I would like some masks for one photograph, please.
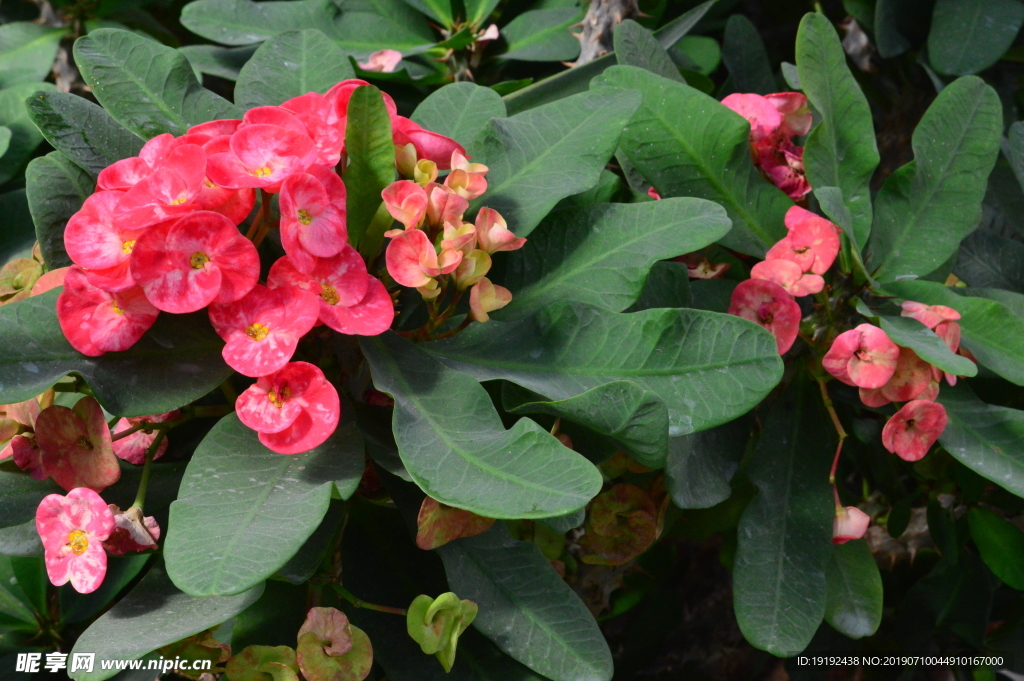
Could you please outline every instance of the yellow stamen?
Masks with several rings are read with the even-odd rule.
[[[124,242],[123,243],[122,248],[122,252],[127,255],[127,254],[131,254],[136,243],[136,240],[129,240]]]
[[[298,220],[301,224],[305,225],[309,225],[312,221],[312,217],[307,211],[299,209],[298,214]]]
[[[324,301],[331,305],[335,305],[339,302],[340,298],[335,288],[329,285],[322,285],[320,296]]]
[[[179,205],[184,204],[187,200],[187,196],[183,195],[178,198],[170,202],[169,206],[170,205],[174,206],[175,205]]]
[[[207,262],[211,259],[204,253],[200,252],[196,252],[191,256],[189,261],[191,266],[196,269],[200,269],[204,267]]]
[[[86,449],[93,450],[93,445],[85,436],[81,436],[77,441],[78,446],[83,447],[81,448]]]
[[[89,543],[87,534],[84,531],[76,529],[69,533],[67,545],[70,547],[74,555],[81,555],[87,550]]]
[[[207,178],[204,178],[203,184],[208,188],[215,188],[218,186],[217,185]]]
[[[262,341],[268,334],[270,329],[266,326],[257,322],[246,328],[246,335],[255,341]]]
[[[290,390],[286,387],[281,390],[280,394],[271,389],[268,393],[268,399],[275,407],[279,408],[283,407],[284,403],[287,402],[290,397]]]
[[[268,167],[262,167],[255,170],[254,175],[261,178],[266,177],[272,174],[272,170]]]
[[[112,311],[117,314],[120,315],[124,315],[124,309],[120,308],[116,301],[112,304]]]

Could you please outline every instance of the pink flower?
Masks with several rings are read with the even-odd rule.
[[[192,127],[187,130],[185,135],[191,143],[203,145],[210,140],[218,137],[229,136],[237,130],[242,121],[237,119],[220,119],[199,124]]]
[[[938,394],[937,384],[932,381],[932,366],[921,358],[910,348],[900,347],[895,372],[886,384],[877,389],[860,388],[860,397],[862,402],[869,407],[879,407],[892,402],[904,402],[915,399],[934,399]]]
[[[141,429],[120,439],[112,441],[113,452],[119,458],[133,464],[140,465],[144,463],[146,452],[156,439],[158,434],[156,430]],[[161,423],[176,419],[181,413],[176,410],[168,413],[137,417],[121,418],[115,425],[112,431],[112,435],[116,435],[142,423]],[[166,451],[168,447],[168,439],[164,438],[153,455],[153,460],[160,458]]]
[[[194,144],[184,144],[175,147],[151,174],[123,194],[117,206],[118,213],[117,221],[129,229],[139,229],[163,220],[180,216],[199,207],[193,202],[202,188],[206,173],[207,157],[203,148]]]
[[[648,196],[655,200],[661,200],[662,198],[656,189],[652,185],[647,191]]]
[[[84,397],[72,408],[54,405],[42,410],[37,419],[35,427],[36,443],[41,454],[41,461],[46,474],[67,491],[78,487],[87,487],[98,492],[115,483],[120,477],[120,468],[112,451],[111,436],[102,409],[93,397]]]
[[[347,244],[346,209],[346,192],[343,182],[332,170],[319,166],[313,166],[308,173],[297,173],[289,177],[282,185],[280,197],[281,219],[280,227],[282,244],[296,266],[305,271],[311,271],[316,263],[316,258],[336,256]]]
[[[449,223],[460,224],[463,216],[470,204],[465,197],[460,196],[448,187],[432,183],[425,187],[428,196],[427,211],[427,220],[431,226],[439,227]]]
[[[257,284],[246,296],[235,302],[223,305],[210,305],[209,317],[216,331],[227,342],[222,352],[225,362],[238,372],[251,377],[265,376],[283,369],[291,359],[302,336],[309,332],[317,321],[319,307],[316,297],[311,293],[296,287],[286,286],[272,289]]]
[[[486,322],[490,319],[488,313],[505,307],[512,299],[512,295],[506,288],[494,284],[484,276],[470,289],[470,318],[478,322]]]
[[[820,275],[804,273],[796,263],[788,260],[766,260],[753,266],[750,273],[752,279],[763,279],[774,283],[780,286],[793,296],[798,297],[818,293],[824,289],[824,280]]]
[[[424,158],[435,162],[440,170],[449,170],[453,151],[465,155],[465,149],[455,141],[445,136],[426,130],[407,118],[392,115],[393,141],[398,148],[411,143],[417,149],[418,158]]]
[[[452,170],[445,179],[444,184],[458,195],[470,200],[485,194],[487,187],[485,176],[488,171],[488,167],[482,164],[470,163],[463,154],[458,151],[453,151],[450,164]]]
[[[884,331],[870,324],[861,324],[854,329],[844,332],[837,337],[822,360],[822,367],[833,376],[846,384],[870,389],[881,388],[891,379],[895,372],[900,352],[898,346],[892,342]]]
[[[57,313],[62,332],[72,346],[84,355],[99,356],[106,352],[126,350],[135,344],[157,319],[160,311],[149,302],[141,289],[137,287],[114,293],[104,291],[90,284],[85,273],[78,266],[72,266],[65,275],[64,288],[57,300]]]
[[[328,168],[333,168],[338,165],[345,142],[345,120],[337,116],[334,98],[314,92],[310,92],[283,102],[280,108],[292,113],[305,125],[307,134],[311,137],[318,151],[317,163]]]
[[[388,271],[394,280],[403,286],[418,287],[429,285],[433,277],[449,273],[457,268],[462,258],[462,252],[450,248],[442,249],[440,257],[423,231],[418,229],[409,229],[393,237],[386,250],[386,263]]]
[[[792,206],[786,214],[785,223],[789,234],[769,250],[766,256],[766,260],[787,260],[795,263],[805,272],[822,275],[830,268],[840,250],[839,228],[832,223],[798,206]]]
[[[808,133],[812,125],[812,117],[805,94],[794,92],[784,92],[765,95],[765,99],[782,115],[783,119],[778,132],[787,137],[800,136]]]
[[[870,523],[870,516],[855,506],[842,507],[837,505],[833,526],[833,544],[843,544],[849,541],[859,539],[864,536]]]
[[[131,288],[136,285],[129,271],[129,259],[136,242],[146,226],[140,228],[118,219],[118,205],[124,193],[112,191],[100,191],[88,197],[80,210],[70,218],[64,232],[65,249],[73,262],[86,270],[85,275],[93,285],[108,291],[120,291]]]
[[[159,525],[153,516],[144,517],[141,509],[134,506],[122,513],[118,506],[112,504],[107,506],[114,517],[114,528],[107,540],[102,543],[104,550],[111,555],[124,555],[130,552],[138,552],[156,548],[161,532]]]
[[[768,99],[761,95],[744,93],[736,93],[723,98],[721,104],[741,115],[750,123],[750,143],[756,144],[766,140],[770,140],[778,134],[783,122],[783,116],[778,110]]]
[[[776,147],[770,147],[759,149],[757,155],[756,163],[767,179],[789,196],[793,201],[798,201],[813,190],[806,178],[803,160],[803,148],[794,145],[787,141]]]
[[[948,420],[945,408],[939,403],[923,400],[914,400],[905,404],[885,425],[882,432],[882,442],[886,449],[907,461],[917,461],[923,458],[945,429]]]
[[[241,127],[230,137],[230,152],[214,154],[208,158],[207,174],[215,185],[232,189],[241,189],[247,187],[260,188],[272,192],[278,192],[282,182],[294,173],[306,171],[318,158],[318,149],[300,121],[296,118],[294,122],[303,128],[301,132],[293,127],[286,128],[279,125],[256,123]]]
[[[242,423],[258,432],[260,442],[275,452],[283,454],[295,454],[307,451],[320,445],[333,433],[340,417],[340,401],[336,390],[326,379],[319,368],[306,362],[292,362],[276,373],[262,377],[239,396],[236,402],[236,412]]]
[[[395,71],[402,58],[401,52],[390,49],[382,49],[370,54],[367,61],[358,64],[361,69],[368,71],[391,73]]]
[[[296,268],[290,257],[280,258],[271,268],[268,278],[268,286],[272,289],[282,286],[296,286],[311,292],[319,298],[319,320],[336,331],[351,335],[377,335],[390,328],[394,315],[394,307],[389,294],[381,282],[369,275],[361,257],[351,246],[346,245],[342,252],[332,258],[320,258],[311,272],[303,273]]]
[[[70,491],[67,496],[52,494],[42,500],[36,511],[36,527],[44,547],[46,569],[51,583],[60,586],[70,581],[74,589],[81,593],[92,593],[102,584],[107,568],[107,557],[102,545],[114,529],[114,516],[99,494],[88,488],[78,488]]]
[[[507,227],[507,223],[497,211],[483,206],[477,214],[476,225],[477,244],[480,249],[490,254],[500,251],[510,251],[520,249],[526,242],[526,238],[516,237]]]
[[[394,219],[402,223],[407,230],[418,228],[422,223],[427,210],[427,194],[423,187],[412,181],[406,180],[400,180],[393,183],[383,190],[381,195],[387,209]]]
[[[4,453],[10,452],[10,456],[17,466],[29,473],[31,477],[37,480],[44,480],[49,477],[42,459],[42,455],[33,433],[17,434],[11,440],[5,448]],[[0,456],[1,459],[8,456]]]
[[[256,283],[259,275],[259,257],[254,245],[240,234],[235,224],[222,215],[207,211],[197,211],[175,222],[162,223],[147,230],[136,243],[132,258],[132,274],[151,303],[159,309],[174,313],[185,313],[199,310],[213,302],[224,304],[236,301],[248,293]]]
[[[164,133],[153,138],[146,142],[137,157],[132,157],[118,161],[102,170],[98,177],[97,186],[99,190],[117,190],[124,191],[129,189],[151,175],[154,171],[181,142],[169,133]]]
[[[954,309],[946,306],[938,305],[926,305],[922,303],[911,301],[906,301],[901,304],[902,309],[901,316],[914,318],[929,328],[934,330],[938,326],[944,322],[958,321],[962,316]]]
[[[790,349],[798,335],[802,315],[800,307],[781,286],[766,280],[750,279],[740,282],[733,291],[728,313],[753,321],[771,332],[776,340],[779,354],[782,355]]]

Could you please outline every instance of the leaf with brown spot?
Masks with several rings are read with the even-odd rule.
[[[656,540],[658,512],[655,503],[643,489],[629,483],[620,483],[596,497],[590,508],[585,528],[586,532],[579,540],[579,544],[587,554],[582,559],[586,564],[620,565],[642,554]]]
[[[459,538],[476,536],[488,530],[493,524],[495,520],[468,511],[443,504],[428,496],[423,501],[417,519],[418,528],[416,542],[418,547],[425,550],[431,550]]]

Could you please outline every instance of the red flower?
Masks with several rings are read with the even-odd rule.
[[[114,516],[100,496],[92,490],[84,488],[70,490],[67,496],[52,494],[44,498],[37,508],[35,521],[37,530],[44,548],[47,573],[52,584],[59,586],[70,581],[74,589],[81,593],[90,593],[96,590],[103,582],[107,568],[107,557],[102,545],[114,529]]]
[[[939,403],[923,400],[914,400],[905,404],[885,425],[882,432],[882,442],[888,451],[896,454],[906,461],[917,461],[923,458],[945,429],[948,419],[945,408]]]
[[[822,275],[830,268],[840,249],[839,228],[832,223],[798,206],[792,206],[787,213],[785,219],[788,235],[773,246],[766,255],[766,260],[787,260],[795,263],[805,272]]]
[[[146,142],[137,157],[132,157],[118,161],[102,170],[98,176],[97,184],[98,190],[128,190],[149,176],[164,160],[173,149],[182,142],[169,133],[164,133],[153,138]]]
[[[246,187],[261,188],[271,192],[279,191],[282,182],[295,172],[304,172],[317,160],[318,150],[299,120],[295,118],[295,123],[303,130],[262,123],[252,124],[241,127],[231,136],[229,144],[230,152],[213,154],[208,160],[207,174],[212,182],[219,186],[234,189],[241,189]]]
[[[900,352],[899,347],[879,328],[869,324],[862,324],[855,328],[840,334],[822,360],[822,367],[836,378],[847,384],[869,389],[880,388],[890,380],[895,372]]]
[[[240,299],[252,289],[259,277],[259,256],[253,244],[242,236],[235,225],[223,215],[207,211],[197,211],[175,222],[167,222],[154,226],[145,232],[135,245],[132,262],[132,274],[151,303],[161,310],[174,313],[186,313],[201,309],[211,303],[226,304]]]
[[[904,402],[915,399],[932,400],[938,395],[938,383],[933,381],[933,366],[920,358],[911,348],[901,347],[894,374],[885,385],[877,389],[860,388],[860,399],[866,406],[879,407],[892,402]]]
[[[791,295],[797,297],[814,294],[824,290],[824,281],[821,276],[803,272],[798,264],[788,260],[766,260],[753,266],[750,273],[752,279],[763,279],[779,285]]]
[[[98,492],[115,483],[120,477],[120,468],[112,451],[111,436],[101,408],[93,397],[84,397],[72,408],[56,405],[44,409],[35,421],[36,443],[40,451],[43,471],[65,490],[71,490],[78,487],[86,487]]]
[[[748,279],[737,285],[732,294],[728,313],[753,321],[771,332],[776,339],[779,355],[783,354],[791,348],[799,332],[799,326],[802,315],[800,307],[787,293],[783,288],[769,281],[756,279]]]
[[[282,245],[296,266],[305,271],[313,270],[317,258],[337,255],[347,243],[346,212],[346,191],[342,181],[334,171],[320,166],[313,166],[308,173],[298,173],[291,176],[282,184],[280,196],[281,221],[280,226]]]
[[[57,300],[57,315],[63,334],[75,349],[88,356],[99,356],[106,352],[126,350],[136,343],[153,324],[160,311],[149,302],[141,289],[137,287],[115,293],[104,291],[90,284],[81,268],[74,266],[66,272],[64,288]]]
[[[71,217],[66,226],[64,233],[65,248],[72,261],[84,268],[86,276],[92,285],[108,291],[121,291],[135,286],[129,267],[130,256],[137,240],[145,230],[118,219],[117,207],[124,193],[112,191],[100,191],[88,197],[80,210]]]
[[[193,201],[199,193],[206,175],[206,152],[199,145],[185,144],[174,148],[152,174],[125,192],[118,205],[118,221],[128,228],[137,229],[192,211],[199,207]]]
[[[292,362],[276,373],[262,377],[239,396],[236,402],[236,412],[242,423],[258,432],[260,442],[275,452],[283,454],[295,454],[307,451],[321,445],[334,431],[340,417],[340,401],[336,390],[326,379],[319,367],[303,362]]]
[[[308,291],[289,286],[271,289],[257,284],[246,296],[235,302],[223,305],[210,305],[209,317],[216,331],[227,342],[222,352],[226,364],[244,375],[255,377],[268,375],[280,370],[288,364],[302,336],[309,332],[316,323],[319,309],[316,297]]]

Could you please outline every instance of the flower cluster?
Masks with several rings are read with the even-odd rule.
[[[744,117],[750,124],[750,144],[753,161],[766,178],[786,193],[792,200],[799,201],[812,190],[804,174],[803,148],[793,144],[793,137],[808,134],[813,119],[804,94],[792,92],[763,95],[744,93],[732,94],[722,100],[722,104]]]

